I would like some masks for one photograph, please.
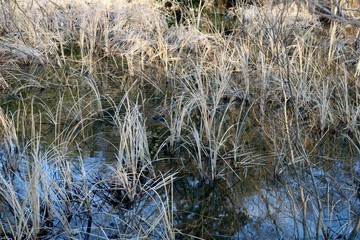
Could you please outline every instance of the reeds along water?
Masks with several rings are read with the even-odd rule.
[[[0,237],[9,238],[60,236],[64,238],[133,238],[174,239],[178,237],[217,237],[218,232],[207,223],[196,229],[201,218],[224,224],[222,216],[206,216],[204,205],[215,206],[211,201],[231,203],[248,230],[232,227],[236,232],[225,232],[231,237],[247,238],[269,236],[261,229],[275,229],[270,236],[290,238],[332,238],[357,235],[353,214],[358,210],[354,197],[359,189],[351,178],[356,179],[360,136],[357,122],[360,113],[358,80],[359,66],[357,43],[359,34],[353,23],[358,12],[356,1],[329,5],[330,13],[343,13],[328,17],[330,24],[324,25],[319,14],[313,11],[314,1],[254,1],[262,4],[243,4],[247,1],[214,1],[202,1],[184,6],[180,1],[173,1],[165,7],[161,1],[63,1],[59,3],[44,1],[7,1],[2,3],[0,54],[0,85],[7,89],[1,92],[0,131],[2,151],[3,171],[12,172],[13,179],[0,174]],[[227,188],[226,201],[208,197],[216,194],[208,189]],[[97,150],[96,142],[102,142],[106,153]],[[149,120],[158,112],[156,124],[151,125]],[[255,189],[243,190],[250,181]],[[334,215],[341,216],[341,221],[334,220]],[[231,2],[232,9],[223,14]],[[182,21],[176,21],[180,12]],[[182,193],[196,192],[194,196]],[[16,161],[8,160],[17,155]]]

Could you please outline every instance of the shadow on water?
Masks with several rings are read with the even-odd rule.
[[[178,197],[174,199],[176,206],[176,228],[181,229],[182,234],[186,234],[206,239],[228,239],[233,236],[248,223],[249,219],[246,213],[239,208],[231,190],[223,187],[227,185],[222,182],[216,182],[213,186],[204,182],[199,181],[193,176],[189,176],[181,179],[176,182],[174,188],[175,188],[174,193]]]

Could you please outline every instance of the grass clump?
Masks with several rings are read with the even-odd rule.
[[[251,1],[235,4],[231,1],[132,1],[63,1],[59,3],[45,0],[1,2],[0,51],[0,82],[1,100],[0,123],[1,148],[0,208],[0,236],[4,238],[48,238],[54,235],[60,238],[144,238],[173,239],[177,237],[224,238],[248,238],[253,235],[292,238],[334,238],[342,236],[355,240],[358,230],[358,200],[359,106],[359,39],[357,2],[273,1]],[[208,211],[220,216],[210,216],[216,226],[222,226],[228,217],[218,211],[222,207],[214,203],[216,209],[200,207],[202,202],[211,203],[210,196],[227,195],[225,206],[233,206],[241,224],[230,232],[211,230],[209,221],[196,221],[197,216],[208,216]],[[202,199],[181,198],[180,192],[185,189],[192,191],[205,190]],[[206,231],[198,231],[199,226],[186,225],[186,219],[190,222],[206,222]],[[341,215],[345,221],[334,221],[335,214]],[[243,191],[247,183],[255,188]],[[289,224],[280,221],[285,217]]]

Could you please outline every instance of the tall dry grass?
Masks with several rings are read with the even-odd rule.
[[[98,112],[106,112],[99,103],[104,100],[114,103],[112,99],[99,96],[96,86],[89,83],[88,94],[79,96],[81,85],[74,88],[65,88],[55,103],[42,100],[33,95],[29,101],[23,99],[18,110],[11,118],[1,108],[1,132],[3,140],[1,154],[1,176],[0,181],[1,215],[0,234],[3,239],[38,238],[81,238],[85,239],[102,238],[107,239],[115,236],[126,238],[142,235],[143,237],[154,236],[167,239],[174,239],[174,233],[171,201],[172,195],[161,196],[161,191],[171,191],[175,173],[165,173],[155,177],[151,160],[149,156],[146,132],[135,104],[128,97],[113,107],[118,110],[111,122],[121,138],[117,153],[113,158],[118,159],[117,164],[111,165],[102,164],[88,168],[82,157],[82,149],[92,137],[88,131],[96,121],[101,121],[104,116]],[[107,169],[106,175],[99,176],[98,167]],[[150,210],[136,209],[140,204],[144,205]],[[125,220],[120,213],[127,215]],[[121,115],[124,110],[125,118]],[[20,140],[18,144],[19,132]]]
[[[319,166],[328,164],[326,159],[337,159],[340,155],[326,146],[328,139],[339,139],[356,149],[359,144],[358,118],[359,114],[359,36],[356,3],[337,1],[320,5],[313,1],[264,1],[256,5],[241,4],[226,10],[216,8],[208,1],[198,5],[194,2],[184,7],[174,0],[167,8],[161,1],[64,1],[60,2],[44,1],[2,1],[0,46],[3,84],[8,90],[23,99],[14,120],[2,111],[0,116],[5,159],[16,158],[14,167],[4,161],[3,168],[11,172],[20,183],[2,180],[1,197],[10,214],[4,217],[2,235],[9,237],[28,235],[35,237],[43,234],[42,229],[66,229],[61,234],[72,237],[91,238],[92,234],[106,238],[110,232],[126,237],[140,235],[148,237],[152,234],[173,240],[175,232],[171,190],[173,172],[167,177],[157,173],[153,165],[164,150],[170,149],[171,159],[189,157],[201,179],[211,183],[232,173],[242,178],[250,167],[268,171],[285,186],[294,224],[302,223],[290,237],[318,238],[330,236],[327,230],[337,225],[330,220],[337,205],[325,194],[319,178],[328,178],[327,174],[319,174]],[[112,178],[89,178],[91,173],[80,160],[77,181],[71,155],[82,156],[75,150],[89,138],[86,131],[94,122],[107,121],[106,115],[111,115],[111,123],[120,141],[116,146],[115,165],[108,168]],[[118,228],[128,230],[124,236],[114,228],[102,236],[100,220],[102,209],[96,207],[96,199],[106,202],[106,220],[114,217],[112,205],[132,206],[145,194],[155,203],[158,215],[142,225],[140,217],[130,224],[117,216]],[[148,131],[145,117],[148,86],[164,94],[163,112],[165,129],[168,135],[159,146],[153,160],[150,156]],[[39,102],[43,112],[39,113],[27,104],[26,92],[35,89],[46,89],[55,86],[67,93],[59,96],[55,106],[32,97],[33,105]],[[42,125],[44,121],[53,127],[52,139],[48,146],[42,142]],[[353,210],[354,202],[346,196],[341,198],[346,206]],[[22,154],[22,164],[13,153],[14,145]],[[31,139],[22,146],[18,145],[18,132],[22,133],[22,140]],[[344,234],[357,234],[343,224]],[[337,179],[332,187],[341,194]],[[352,226],[353,217],[348,215],[348,225]],[[16,188],[20,185],[24,186],[20,195]],[[28,133],[28,117],[32,125]],[[19,223],[7,231],[13,222]],[[165,200],[159,192],[165,191]]]

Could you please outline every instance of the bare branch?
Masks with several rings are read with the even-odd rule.
[[[340,22],[350,24],[354,26],[360,27],[360,19],[352,18],[342,15],[341,13],[339,14],[332,12],[329,8],[318,2],[313,0],[308,0],[304,2],[306,2],[309,10],[310,11],[315,14],[321,17],[329,20],[332,21]],[[360,10],[353,10],[356,11],[360,11]]]

